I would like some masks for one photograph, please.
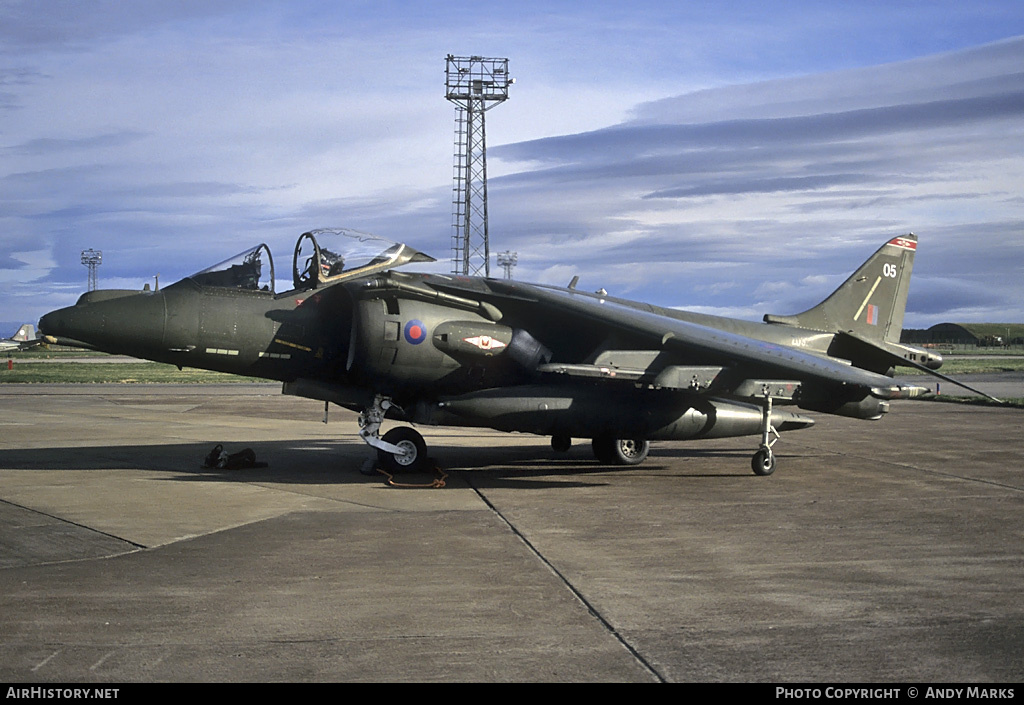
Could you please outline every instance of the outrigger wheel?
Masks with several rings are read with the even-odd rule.
[[[775,457],[770,448],[758,450],[752,457],[751,465],[754,473],[760,476],[767,476],[772,474],[775,469]]]
[[[385,433],[382,440],[401,449],[401,454],[394,454],[382,449],[378,449],[378,462],[381,468],[391,474],[406,472],[419,472],[425,470],[428,466],[427,447],[422,435],[411,427],[404,426],[394,428]]]
[[[774,472],[776,463],[772,447],[780,438],[778,431],[772,424],[772,397],[767,386],[765,384],[762,412],[761,443],[757,452],[753,455],[751,463],[753,472],[759,476],[768,476]]]

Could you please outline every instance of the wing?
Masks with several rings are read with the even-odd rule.
[[[889,399],[903,395],[907,389],[894,384],[892,378],[852,366],[847,362],[803,350],[768,342],[736,333],[678,319],[642,305],[631,305],[594,294],[527,284],[490,281],[491,289],[521,300],[527,298],[536,301],[538,316],[542,310],[558,309],[573,316],[649,342],[653,346],[698,364],[711,364],[732,369],[738,384],[752,376],[796,381],[802,384],[832,386],[847,385],[863,389],[880,398]]]

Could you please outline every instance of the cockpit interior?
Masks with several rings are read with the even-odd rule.
[[[409,262],[431,262],[435,259],[406,245],[370,234],[348,229],[324,228],[303,233],[298,239],[294,248],[291,291],[313,289],[402,265]],[[227,288],[275,295],[274,263],[270,249],[266,244],[260,244],[192,275],[188,279],[201,286]]]

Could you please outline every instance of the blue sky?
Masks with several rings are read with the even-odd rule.
[[[105,288],[139,288],[157,274],[164,285],[263,241],[272,247],[279,276],[288,270],[294,240],[306,229],[342,225],[408,243],[442,260],[439,271],[449,270],[454,107],[442,98],[446,54],[508,57],[515,83],[509,101],[487,114],[492,251],[518,250],[517,279],[563,284],[579,273],[580,286],[665,305],[746,318],[799,312],[823,298],[884,240],[913,230],[921,237],[905,325],[920,328],[942,321],[1024,322],[1024,2],[459,2],[196,2],[0,0],[0,335],[76,299],[87,284],[82,249],[103,250],[98,282]]]

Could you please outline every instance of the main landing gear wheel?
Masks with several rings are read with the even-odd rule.
[[[607,437],[593,438],[592,446],[595,456],[600,463],[608,465],[636,465],[642,463],[648,456],[650,445],[649,441],[638,439],[622,439]]]
[[[756,475],[763,476],[771,475],[775,469],[775,456],[770,450],[760,449],[753,455],[751,463],[753,471]]]
[[[406,472],[419,472],[425,470],[428,466],[427,448],[423,437],[417,431],[410,427],[395,427],[383,435],[382,440],[387,443],[392,444],[400,448],[402,452],[397,455],[378,448],[378,462],[382,469],[391,474]]]
[[[567,452],[572,447],[572,438],[566,435],[555,434],[551,439],[551,446],[554,451],[561,453]]]

